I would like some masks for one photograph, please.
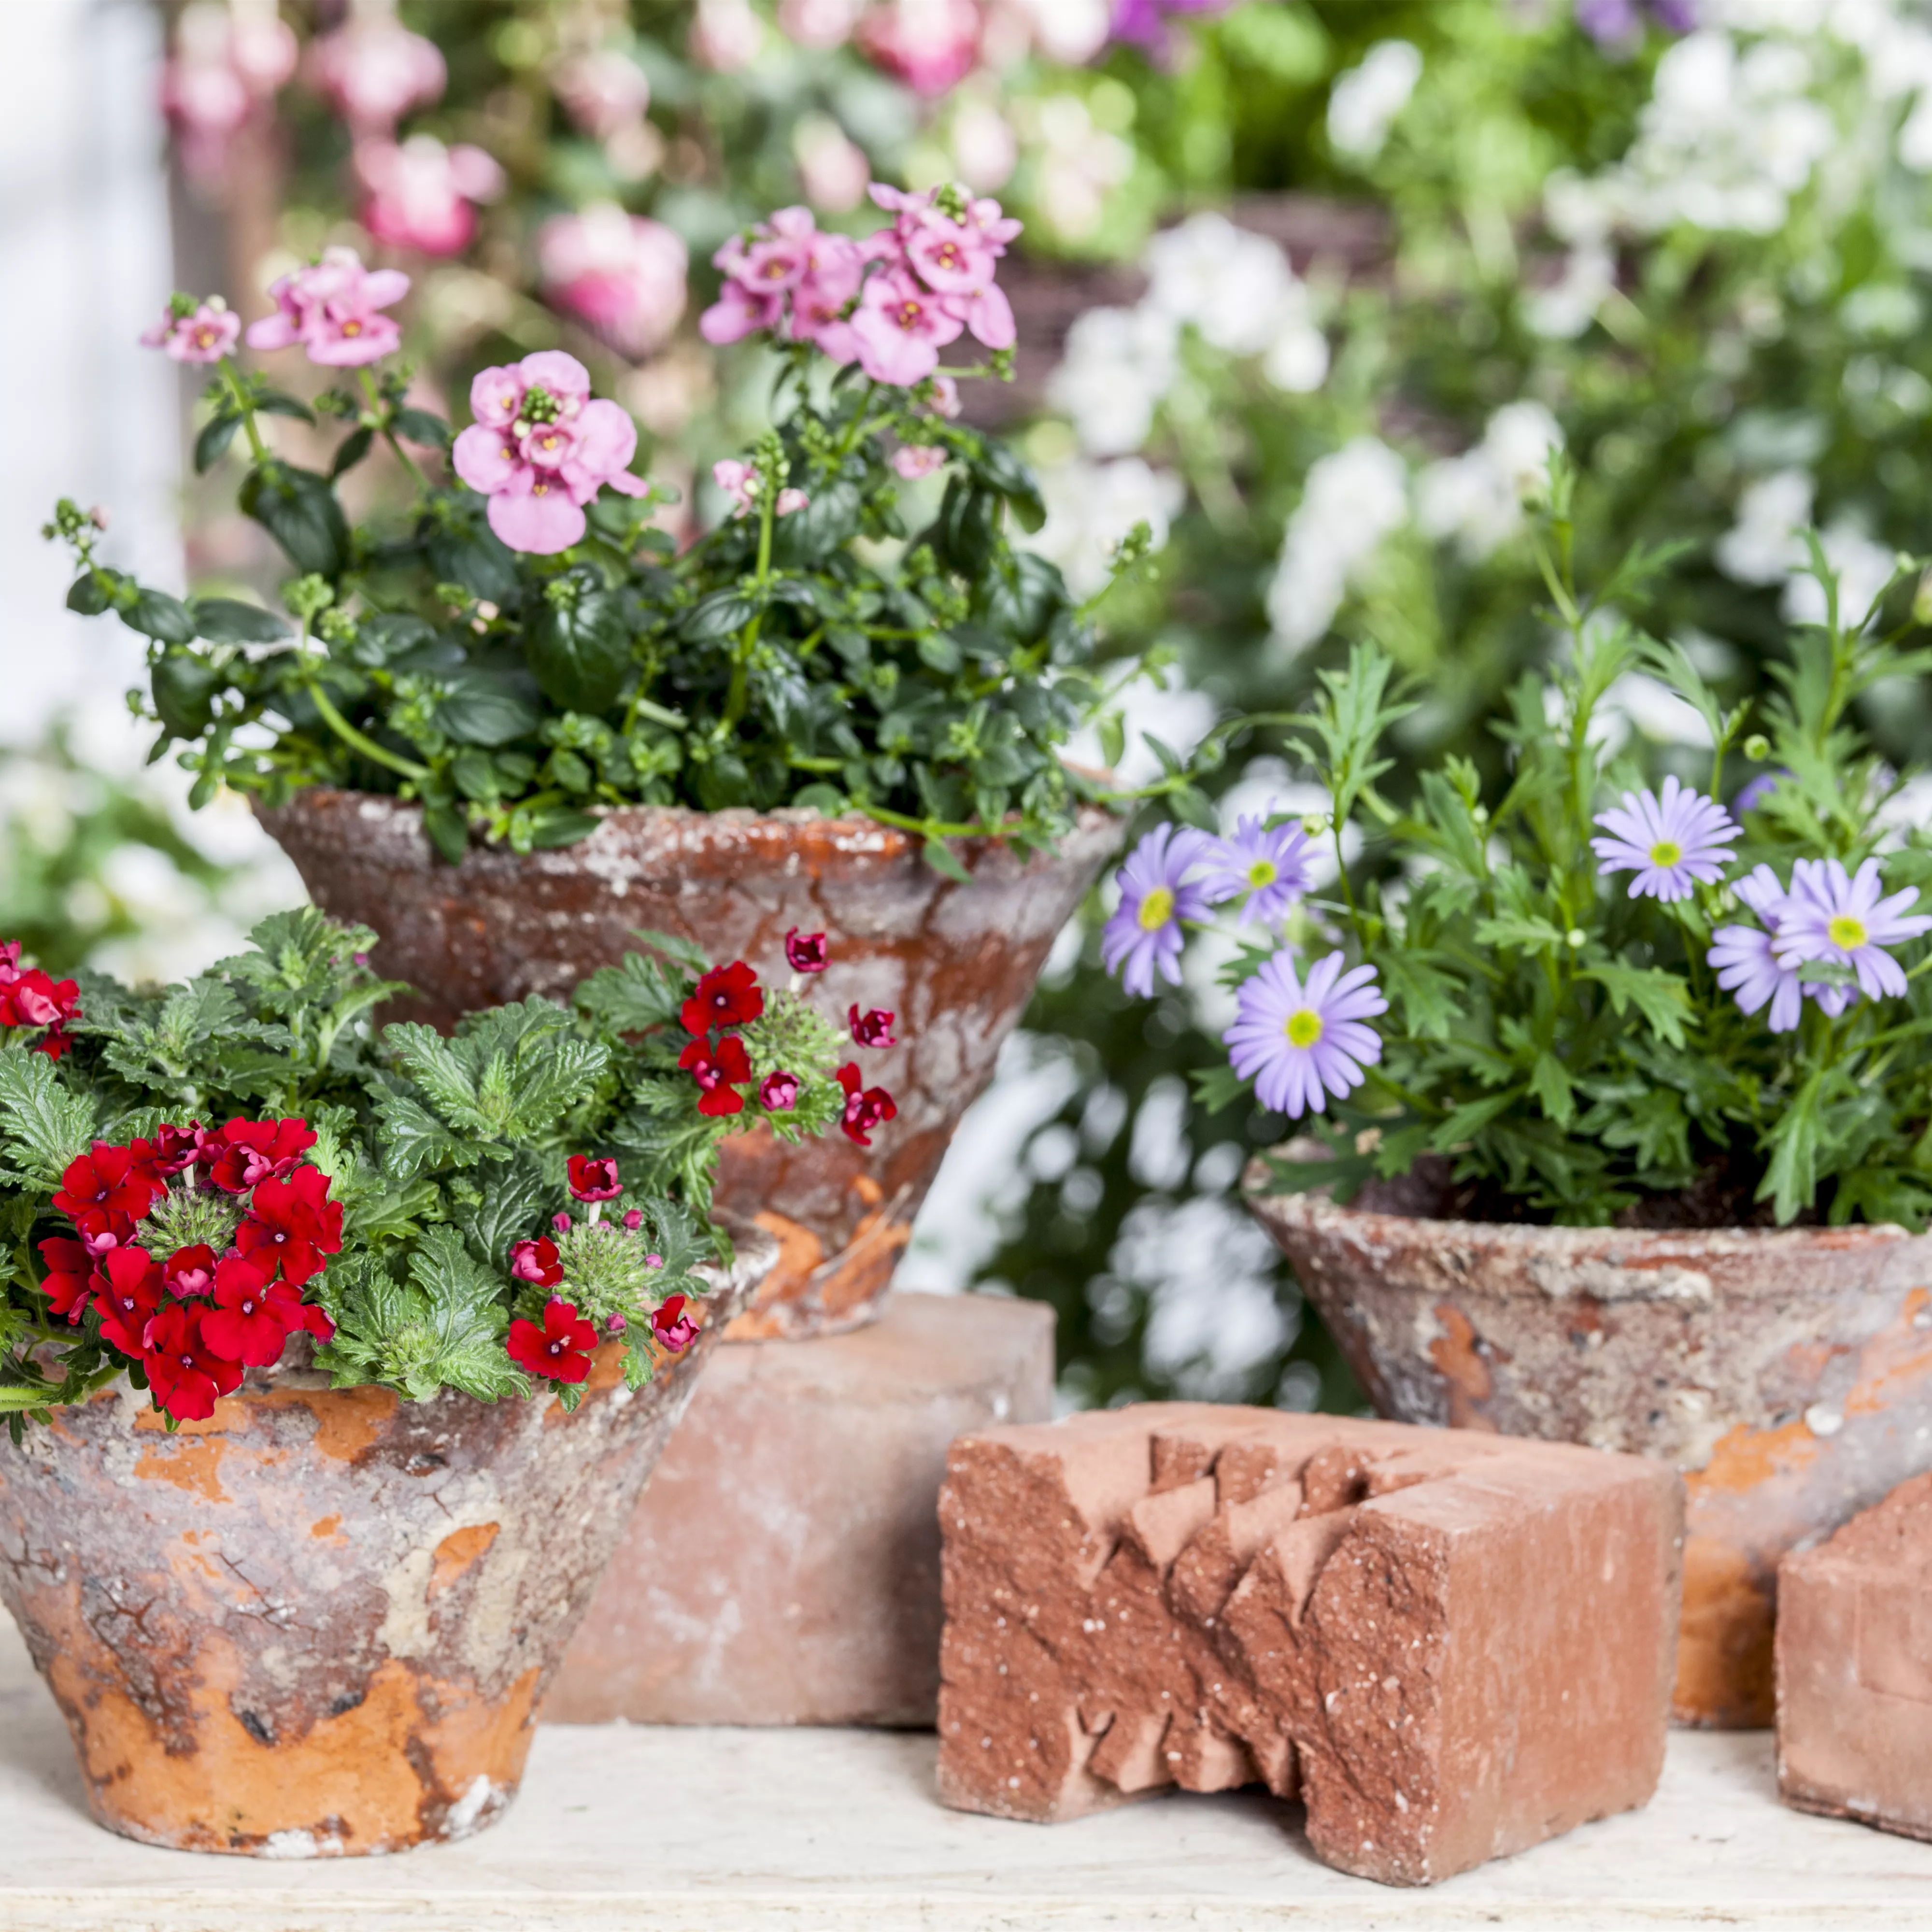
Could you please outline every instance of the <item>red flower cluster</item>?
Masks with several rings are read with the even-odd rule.
[[[693,1036],[682,1051],[677,1064],[692,1076],[700,1091],[699,1112],[707,1118],[734,1116],[744,1110],[745,1096],[736,1089],[749,1083],[754,1076],[748,1054],[741,1040],[727,1029],[751,1023],[763,1015],[766,1000],[754,970],[741,960],[704,974],[682,1006],[680,1016],[686,1031]]]
[[[859,1068],[855,1063],[848,1063],[838,1070],[838,1078],[847,1095],[841,1126],[848,1138],[861,1147],[870,1148],[872,1131],[896,1118],[897,1108],[891,1094],[882,1088],[865,1088]]]
[[[77,984],[72,979],[55,982],[46,973],[35,968],[22,972],[19,965],[20,942],[9,941],[0,945],[0,1028],[43,1029],[42,1037],[33,1042],[33,1048],[57,1060],[72,1046],[64,1031],[67,1024],[80,1016]]]
[[[508,1353],[521,1367],[538,1377],[577,1385],[586,1381],[599,1339],[594,1325],[580,1316],[574,1304],[553,1296],[546,1305],[542,1324],[520,1317],[511,1323],[507,1339]]]
[[[327,1313],[304,1300],[302,1288],[341,1248],[342,1208],[328,1198],[329,1178],[301,1159],[316,1137],[302,1120],[235,1121],[216,1131],[165,1126],[124,1146],[98,1142],[67,1168],[52,1204],[74,1222],[79,1239],[50,1237],[38,1244],[49,1271],[41,1286],[55,1312],[76,1324],[92,1307],[105,1342],[143,1366],[157,1406],[178,1420],[206,1419],[216,1400],[238,1387],[244,1366],[272,1366],[298,1330],[327,1342],[334,1331]],[[198,1243],[158,1259],[138,1238],[136,1228],[182,1174],[187,1187],[248,1198],[232,1244],[223,1256]]]

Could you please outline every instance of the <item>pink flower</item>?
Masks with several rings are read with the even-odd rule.
[[[556,307],[580,320],[620,353],[634,361],[650,356],[668,340],[685,310],[688,254],[681,238],[660,222],[628,214],[614,202],[604,202],[544,222],[536,236],[538,267],[545,297]]]
[[[688,39],[687,50],[694,62],[719,74],[731,74],[742,70],[755,60],[763,44],[764,27],[746,0],[700,0]]]
[[[818,50],[828,50],[843,45],[850,37],[866,3],[866,0],[780,0],[777,20],[782,34],[795,44]]]
[[[826,970],[830,963],[826,933],[803,934],[796,927],[788,931],[784,942],[788,962],[794,970],[802,974],[814,974]]]
[[[758,510],[762,485],[756,466],[736,459],[726,459],[713,464],[713,482],[734,500],[734,518],[750,514]],[[806,506],[810,499],[802,490],[789,488],[780,490],[774,506],[775,515],[782,518]]]
[[[871,178],[871,164],[865,152],[852,141],[836,121],[820,115],[802,120],[794,134],[794,152],[806,196],[815,208],[832,213],[844,213],[861,205]]]
[[[944,466],[947,458],[945,450],[934,446],[902,446],[893,452],[892,461],[896,473],[906,480],[917,480],[929,476]]]
[[[411,284],[408,276],[393,269],[367,270],[352,249],[333,248],[324,250],[319,262],[278,279],[269,292],[277,304],[277,313],[250,325],[245,338],[252,349],[272,350],[301,345],[312,362],[326,367],[355,367],[374,362],[400,346],[400,328],[395,318],[379,313],[400,300]]]
[[[851,326],[858,344],[858,361],[866,375],[877,382],[910,387],[936,374],[940,348],[958,339],[964,326],[942,298],[925,288],[904,270],[889,268],[874,274],[868,281]]]
[[[973,0],[880,0],[861,23],[856,38],[867,57],[922,95],[931,98],[946,93],[971,70],[979,57],[982,16]]]
[[[896,1016],[891,1010],[872,1009],[862,1016],[854,1002],[848,1009],[848,1024],[850,1036],[856,1045],[880,1050],[897,1044],[892,1031]]]
[[[185,364],[213,364],[234,351],[241,333],[240,316],[218,296],[205,299],[190,309],[190,298],[177,297],[160,322],[140,337],[141,346],[164,349],[171,358]]]
[[[470,400],[476,422],[456,439],[452,464],[462,481],[489,498],[490,526],[508,547],[532,554],[554,554],[580,541],[587,525],[584,508],[606,484],[632,496],[645,495],[649,487],[627,469],[636,448],[636,430],[628,416],[614,402],[590,399],[589,374],[575,358],[556,350],[527,356],[518,364],[485,369],[473,381]]]
[[[796,1076],[781,1070],[769,1073],[760,1085],[758,1097],[760,1106],[769,1112],[790,1111],[795,1106],[800,1084]]]
[[[404,28],[391,14],[386,17],[365,10],[358,13],[346,25],[316,40],[310,52],[310,77],[358,137],[390,135],[405,112],[441,98],[448,76],[442,56],[434,43]]]
[[[272,10],[242,14],[208,0],[196,0],[184,9],[177,23],[172,55],[164,68],[160,88],[161,106],[173,129],[184,167],[197,180],[218,180],[226,172],[230,142],[259,103],[269,98],[292,74],[298,53],[296,36]]]
[[[649,106],[651,91],[647,76],[635,61],[614,47],[573,55],[559,62],[551,73],[552,88],[572,119],[584,133],[600,141],[607,140],[640,119]]]
[[[770,220],[729,241],[712,259],[727,278],[718,302],[700,319],[700,333],[713,344],[724,345],[761,330],[776,330],[784,318],[789,296],[794,335],[798,340],[824,342],[825,331],[842,325],[842,311],[859,292],[865,264],[859,245],[844,237],[819,233],[808,209],[796,206],[777,212]],[[853,359],[849,348],[840,359]]]
[[[895,212],[894,234],[903,262],[927,288],[946,299],[947,308],[986,346],[997,350],[1012,346],[1016,333],[1010,304],[993,281],[998,261],[1023,224],[1004,214],[998,201],[982,198],[964,202],[957,190],[934,190],[922,194],[908,194],[876,183],[871,191],[876,203]]]
[[[957,418],[962,412],[963,404],[957,382],[952,377],[942,375],[934,376],[929,385],[931,394],[928,407],[932,413],[947,419]]]
[[[484,150],[464,144],[448,148],[433,136],[419,134],[400,145],[382,138],[364,142],[356,148],[354,166],[368,195],[361,214],[364,225],[376,239],[392,247],[414,249],[432,256],[460,254],[474,236],[476,223],[473,205],[495,200],[507,185],[503,170]]]

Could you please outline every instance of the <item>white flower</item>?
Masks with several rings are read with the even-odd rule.
[[[1821,532],[1820,542],[1826,561],[1838,576],[1838,599],[1839,622],[1848,631],[1858,628],[1894,572],[1896,553],[1874,540],[1855,524],[1841,519]],[[1793,573],[1787,584],[1783,602],[1784,614],[1790,622],[1823,624],[1828,612],[1824,590],[1814,577]]]
[[[1048,512],[1047,520],[1030,546],[1059,566],[1076,598],[1091,596],[1108,581],[1114,550],[1139,521],[1148,524],[1156,551],[1166,544],[1173,518],[1186,499],[1181,480],[1168,472],[1156,470],[1137,456],[1097,465],[1077,460],[1040,472],[1039,480]]]
[[[1172,319],[1145,305],[1132,310],[1102,308],[1087,311],[1076,320],[1069,334],[1064,359],[1048,380],[1048,399],[1070,417],[1082,447],[1090,454],[1121,455],[1139,449],[1150,433],[1155,410],[1171,389],[1178,372],[1178,330]]]
[[[1567,258],[1562,273],[1555,284],[1523,293],[1521,302],[1525,323],[1533,332],[1550,339],[1570,340],[1581,335],[1594,320],[1603,302],[1616,286],[1615,257],[1610,248],[1600,242],[1574,248]]]
[[[1390,39],[1372,46],[1359,64],[1337,78],[1331,91],[1326,126],[1330,144],[1339,152],[1360,162],[1374,159],[1384,145],[1393,123],[1408,104],[1423,70],[1423,58],[1418,48],[1406,40]]]
[[[1277,570],[1268,592],[1268,605],[1274,636],[1291,656],[1306,648],[1327,632],[1358,573],[1386,538],[1408,520],[1406,466],[1396,451],[1372,436],[1363,436],[1318,460],[1310,468],[1300,502],[1288,520]]]
[[[1815,484],[1804,470],[1787,468],[1762,478],[1748,486],[1741,495],[1736,525],[1718,541],[1714,554],[1720,568],[1736,581],[1754,584],[1780,583],[1805,560],[1807,552],[1798,532],[1810,522]]]
[[[1480,444],[1462,456],[1432,463],[1419,474],[1416,488],[1417,523],[1426,534],[1438,542],[1454,538],[1466,558],[1478,562],[1491,554],[1522,528],[1523,502],[1538,494],[1546,480],[1548,457],[1564,444],[1561,428],[1547,409],[1534,400],[1520,400],[1505,406],[1491,417]]]
[[[1064,237],[1077,240],[1092,232],[1103,217],[1107,192],[1125,180],[1132,167],[1133,151],[1120,136],[1096,125],[1084,100],[1073,94],[1058,94],[1035,104],[1030,117],[1040,145],[1038,202],[1048,225]]]

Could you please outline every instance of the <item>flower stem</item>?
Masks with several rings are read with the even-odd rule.
[[[392,421],[394,411],[384,403],[370,368],[364,367],[358,371],[363,389],[376,415],[382,434],[394,454],[424,496],[428,494],[431,488],[425,475],[415,460],[404,448],[394,432]]]
[[[238,415],[254,460],[258,465],[266,460],[270,454],[261,436],[256,421],[255,412],[230,357],[223,356],[220,365],[222,376]]]

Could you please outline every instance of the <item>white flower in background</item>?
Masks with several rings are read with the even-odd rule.
[[[1357,161],[1372,160],[1383,148],[1394,121],[1408,104],[1424,69],[1420,50],[1406,40],[1390,39],[1372,46],[1358,65],[1337,78],[1331,91],[1326,124],[1330,143],[1339,152]]]
[[[1235,356],[1264,355],[1264,372],[1275,387],[1304,394],[1319,387],[1327,373],[1330,355],[1327,338],[1314,320],[1310,292],[1277,243],[1240,228],[1220,214],[1209,212],[1196,215],[1152,238],[1142,258],[1150,280],[1144,305],[1180,326],[1192,326],[1210,346]]]
[[[955,166],[960,180],[982,195],[994,194],[1006,184],[1018,162],[1018,142],[1012,126],[994,102],[983,98],[968,98],[960,101],[952,116],[950,140]]]
[[[1103,464],[1077,460],[1040,472],[1039,480],[1048,514],[1044,526],[1030,540],[1030,547],[1060,566],[1075,597],[1083,599],[1096,593],[1108,581],[1114,550],[1139,521],[1149,524],[1155,551],[1166,544],[1173,518],[1185,501],[1185,489],[1179,477],[1154,469],[1138,457],[1131,456]]]
[[[1088,310],[1076,320],[1069,333],[1064,358],[1048,381],[1049,400],[1069,416],[1083,449],[1097,456],[1124,454],[1140,448],[1151,431],[1155,410],[1169,392],[1178,373],[1177,326],[1170,318],[1144,304],[1132,310],[1104,308]]]
[[[1858,525],[1841,518],[1820,533],[1820,544],[1826,561],[1838,575],[1838,615],[1840,624],[1850,630],[1858,628],[1894,573],[1897,553],[1874,540]],[[1795,623],[1824,623],[1828,613],[1824,589],[1814,577],[1793,573],[1786,585],[1782,608],[1786,620]]]
[[[1660,680],[1641,673],[1629,672],[1614,680],[1604,692],[1593,716],[1593,728],[1609,723],[1616,728],[1602,734],[1607,752],[1613,756],[1632,732],[1654,745],[1708,748],[1712,742],[1707,724],[1696,709]],[[1592,741],[1598,742],[1598,730],[1592,728]]]
[[[1408,520],[1408,476],[1402,457],[1372,436],[1363,436],[1317,460],[1309,470],[1301,500],[1287,524],[1279,565],[1267,598],[1274,637],[1290,656],[1304,650],[1325,634],[1360,572],[1387,538]]]
[[[1808,554],[1800,533],[1811,521],[1815,487],[1812,477],[1802,470],[1786,469],[1760,478],[1747,487],[1740,496],[1736,524],[1717,542],[1714,554],[1720,568],[1736,581],[1763,586],[1781,582],[1805,561]]]
[[[1507,404],[1491,416],[1480,443],[1462,455],[1432,463],[1420,472],[1416,484],[1417,522],[1426,535],[1438,542],[1454,538],[1465,557],[1476,562],[1486,557],[1522,528],[1524,503],[1538,496],[1546,483],[1548,458],[1564,445],[1562,430],[1546,407],[1531,400]]]
[[[1017,17],[1031,44],[1049,62],[1066,67],[1080,67],[1098,54],[1108,42],[1114,12],[1109,0],[1004,0],[1004,10]],[[988,29],[990,38],[1001,8],[988,9],[994,18]]]
[[[1034,104],[1031,117],[1040,146],[1038,203],[1048,226],[1066,238],[1078,240],[1091,233],[1103,218],[1107,193],[1124,181],[1132,169],[1133,150],[1125,141],[1096,124],[1084,100],[1071,93],[1049,96]]]
[[[1609,245],[1593,242],[1572,248],[1557,281],[1544,287],[1524,291],[1520,300],[1525,323],[1534,333],[1552,340],[1570,340],[1581,335],[1594,319],[1604,301],[1616,286],[1615,256]]]

